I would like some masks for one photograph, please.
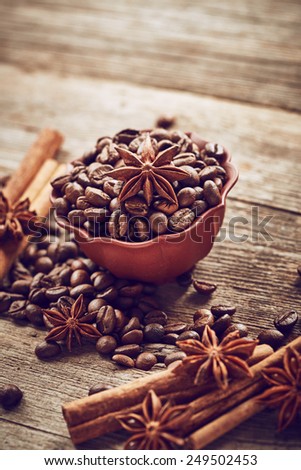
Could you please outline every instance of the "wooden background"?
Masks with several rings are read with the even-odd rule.
[[[240,170],[240,180],[230,195],[225,223],[226,240],[216,243],[210,255],[196,266],[198,278],[217,281],[219,288],[206,305],[218,302],[233,302],[238,306],[235,320],[245,322],[255,337],[262,328],[270,328],[275,314],[289,308],[300,310],[301,283],[295,268],[300,262],[301,241],[300,200],[301,150],[300,116],[301,104],[300,55],[301,6],[299,1],[257,0],[151,0],[147,2],[135,0],[1,0],[0,11],[0,125],[0,173],[13,171],[40,128],[47,126],[58,128],[67,137],[60,158],[70,159],[81,155],[100,135],[111,134],[125,127],[145,128],[152,125],[162,112],[177,116],[177,126],[185,130],[195,130],[207,139],[220,142],[230,149]],[[108,361],[100,359],[92,348],[50,363],[42,363],[34,355],[34,348],[45,334],[29,326],[21,327],[1,318],[0,325],[0,383],[15,382],[26,392],[22,403],[15,411],[1,411],[0,432],[0,449],[73,449],[60,410],[62,403],[85,395],[92,384],[101,381],[114,385],[126,382],[145,373],[137,370],[122,370]],[[280,435],[275,432],[275,412],[265,411],[211,445],[211,449],[301,449],[300,421]],[[203,303],[191,288],[187,290],[169,284],[159,293],[162,303],[172,318],[191,320],[191,314]],[[84,448],[104,449],[121,447],[124,436],[120,433],[85,444]],[[273,217],[266,227],[273,240],[264,240],[254,216],[254,207],[259,209],[259,221],[268,216]],[[246,217],[249,223],[236,225],[236,234],[249,236],[245,243],[234,243],[233,226],[229,221],[236,216]],[[301,334],[301,317],[294,333]]]

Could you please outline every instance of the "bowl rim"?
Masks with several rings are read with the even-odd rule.
[[[132,242],[124,241],[104,236],[91,238],[87,231],[83,228],[75,227],[65,218],[59,216],[54,212],[55,219],[59,226],[73,232],[81,237],[81,243],[87,243],[100,242],[112,245],[131,248],[146,247],[155,244],[153,243],[168,242],[171,238],[173,239],[186,237],[194,228],[198,224],[204,221],[225,206],[227,195],[236,183],[239,175],[237,167],[232,162],[232,156],[228,150],[223,146],[225,156],[220,165],[225,169],[228,179],[222,189],[221,196],[221,201],[218,205],[208,209],[202,214],[194,220],[192,224],[186,229],[178,233],[162,234],[143,242]],[[212,142],[202,139],[196,132],[184,132],[202,149],[207,143]],[[57,197],[55,189],[52,189],[50,196],[50,200],[52,205]],[[67,163],[67,169],[76,159]]]

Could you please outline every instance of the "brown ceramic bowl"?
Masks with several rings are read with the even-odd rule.
[[[228,179],[222,190],[222,200],[219,205],[209,209],[195,220],[191,226],[184,231],[179,233],[161,235],[148,241],[134,243],[103,237],[91,238],[85,229],[74,227],[64,218],[56,217],[58,225],[74,233],[76,239],[82,251],[94,262],[108,269],[117,277],[160,284],[174,280],[178,276],[193,268],[197,261],[201,260],[209,254],[223,221],[227,194],[235,184],[238,178],[238,171],[231,162],[231,155],[225,149],[225,157],[222,164],[226,171]],[[201,149],[208,142],[193,133],[187,133]],[[56,197],[56,193],[52,190],[51,199],[52,204]]]

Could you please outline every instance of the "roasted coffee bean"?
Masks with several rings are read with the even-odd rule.
[[[156,125],[158,128],[169,129],[176,124],[176,118],[175,116],[167,115],[162,115],[158,117],[156,121]],[[152,133],[149,135],[154,136],[154,138],[157,138],[158,131],[162,130],[160,129],[152,132],[156,132],[157,131],[157,134],[153,135],[155,134]]]
[[[110,212],[112,213],[116,211],[116,210],[120,210],[120,208],[121,206],[118,198],[113,198],[110,203],[109,208]]]
[[[125,286],[119,289],[119,295],[123,296],[124,297],[137,298],[142,292],[143,288],[143,284],[141,283],[135,283],[128,286]]]
[[[106,305],[106,301],[103,299],[93,299],[93,300],[89,302],[88,307],[88,313],[93,313],[91,312],[97,311],[101,308]]]
[[[149,352],[143,352],[137,357],[136,362],[136,366],[138,369],[145,370],[145,371],[149,370],[157,363],[157,359],[155,355]]]
[[[12,301],[12,299],[10,295],[8,293],[4,292],[0,292],[0,313],[2,313],[7,312],[9,308]]]
[[[11,286],[11,292],[12,292],[24,295],[26,296],[29,293],[31,281],[30,279],[28,280],[15,280]]]
[[[71,224],[75,227],[79,227],[84,224],[85,220],[86,222],[86,217],[84,211],[82,210],[77,209],[70,211],[68,214],[68,218]]]
[[[214,182],[210,180],[206,180],[203,187],[204,193],[204,197],[206,201],[210,207],[213,207],[221,203],[221,196],[218,188]]]
[[[115,198],[119,196],[121,190],[123,185],[123,182],[118,180],[112,180],[112,179],[104,182],[103,187],[104,192],[108,194],[111,198]]]
[[[98,383],[89,388],[88,395],[93,395],[100,392],[112,389],[113,388],[112,386],[100,383]]]
[[[296,311],[294,310],[289,310],[285,312],[278,315],[277,316],[274,321],[274,324],[277,329],[278,330],[282,333],[285,334],[290,332],[290,331],[298,321],[298,315]]]
[[[175,345],[179,337],[180,336],[176,333],[169,333],[165,334],[162,341],[164,342],[162,343],[168,344]]]
[[[206,166],[199,174],[201,184],[206,182],[208,180],[213,180],[218,177],[225,177],[226,174],[225,169],[219,166]]]
[[[218,318],[226,314],[230,315],[231,317],[236,311],[236,307],[232,305],[220,304],[219,305],[215,305],[211,307],[211,311],[216,318]]]
[[[202,200],[197,200],[192,204],[191,209],[197,217],[204,213],[208,208],[208,205],[206,201]]]
[[[101,298],[105,300],[109,303],[110,302],[114,302],[118,296],[118,292],[116,288],[114,286],[110,286],[96,295],[97,298]]]
[[[176,167],[188,166],[186,165],[194,167],[196,162],[196,156],[192,153],[180,153],[174,157],[173,162]]]
[[[151,230],[154,234],[159,235],[167,232],[168,226],[168,219],[166,215],[162,212],[155,212],[150,215],[149,219],[150,227]]]
[[[76,244],[76,243],[69,241],[71,242],[66,242],[61,245],[60,244],[58,255],[58,262],[63,262],[67,260],[67,259],[76,258],[78,255],[78,248]]]
[[[214,178],[213,182],[215,183],[221,193],[223,186],[223,182],[221,178],[217,177],[218,178]]]
[[[69,266],[65,266],[67,267],[62,268],[60,273],[59,276],[60,284],[64,285],[68,285],[70,284],[70,280],[72,272],[71,268]]]
[[[111,359],[119,365],[126,367],[133,367],[135,366],[135,362],[134,361],[131,357],[121,354],[115,354]]]
[[[105,305],[107,306],[102,306],[97,315],[96,322],[96,326],[100,333],[104,335],[108,335],[110,334],[114,331],[116,324],[116,318],[115,311],[113,307],[109,305]]]
[[[185,187],[178,192],[177,196],[180,208],[183,208],[191,206],[196,200],[196,193],[194,189],[195,188]]]
[[[153,297],[149,296],[144,296],[140,298],[137,305],[143,313],[147,313],[153,310],[157,310],[159,307],[157,300]]]
[[[115,354],[120,354],[128,356],[134,358],[138,356],[142,351],[142,347],[140,345],[136,344],[125,344],[127,345],[120,346],[115,349]]]
[[[100,223],[105,222],[106,218],[110,215],[107,209],[105,208],[104,208],[91,207],[84,210],[84,212],[85,218],[89,221],[94,222],[99,224]]]
[[[164,328],[161,324],[157,323],[150,323],[145,326],[144,333],[144,338],[146,342],[158,343],[162,342],[165,333]]]
[[[77,209],[85,211],[87,209],[91,207],[91,205],[88,201],[85,196],[82,196],[78,198],[76,202],[76,207]]]
[[[116,300],[114,302],[116,307],[117,307],[123,310],[127,310],[131,308],[134,304],[134,298],[118,296]]]
[[[68,296],[69,292],[69,288],[65,286],[57,286],[59,287],[54,287],[47,289],[46,288],[45,294],[46,298],[51,302],[55,302],[58,301],[59,298],[63,296]]]
[[[133,196],[125,201],[125,209],[131,214],[135,216],[146,216],[148,212],[148,206],[144,198],[140,196]]]
[[[78,285],[70,290],[70,296],[74,298],[76,298],[80,296],[82,294],[85,296],[92,296],[94,293],[94,287],[89,284],[80,284],[82,285]]]
[[[190,330],[189,331],[185,331],[179,335],[178,340],[179,341],[183,341],[191,339],[198,340],[198,341],[200,340],[200,336],[196,331]]]
[[[73,272],[70,278],[70,284],[73,288],[74,287],[80,284],[89,284],[90,282],[90,278],[89,274],[86,270],[80,269],[74,271]]]
[[[50,342],[43,341],[43,342],[37,345],[35,349],[35,353],[38,358],[41,359],[50,359],[56,357],[62,352],[61,347],[57,342],[53,341],[48,341]]]
[[[157,323],[163,325],[163,326],[167,324],[167,318],[168,318],[166,313],[160,310],[154,309],[155,310],[151,310],[145,315],[144,320],[145,325],[147,325],[153,323]]]
[[[231,324],[231,319],[230,315],[226,314],[217,319],[214,323],[211,328],[213,329],[218,336],[222,334]]]
[[[170,230],[176,232],[180,232],[188,228],[191,224],[195,218],[195,215],[193,211],[192,211],[188,208],[182,208],[174,213],[170,218],[168,224]]]
[[[259,334],[257,339],[258,339],[260,344],[266,344],[270,345],[273,349],[276,349],[281,346],[285,338],[285,337],[280,331],[271,329],[266,329],[268,330],[264,330]]]
[[[110,196],[100,189],[88,186],[85,190],[85,196],[88,201],[89,202],[93,205],[97,207],[103,207],[108,206],[111,200]]]
[[[72,297],[68,296],[63,296],[58,300],[57,305],[60,310],[62,310],[62,307],[67,308],[71,308],[73,304],[75,301]]]
[[[140,218],[136,217],[133,221],[133,226],[132,224],[134,238],[130,237],[131,241],[133,241],[137,240],[143,242],[143,241],[147,241],[150,237],[150,228],[149,221],[143,218]]]
[[[70,183],[70,175],[68,174],[60,176],[59,176],[51,181],[51,184],[54,189],[58,191],[62,190],[65,186],[66,184]]]
[[[195,331],[202,337],[206,324],[210,327],[212,327],[214,323],[214,318],[211,312],[205,309],[200,309],[198,315],[192,328],[193,331]],[[195,316],[196,318],[196,313]]]
[[[98,339],[96,345],[96,349],[99,354],[110,354],[114,351],[117,346],[117,341],[113,336],[107,335],[108,336],[103,336]]]
[[[210,142],[205,145],[205,150],[204,148],[205,155],[212,157],[210,156],[212,156],[216,158],[220,161],[224,156],[224,148],[219,144]]]
[[[122,344],[126,345],[127,344],[141,344],[143,340],[143,333],[140,329],[134,330],[132,330],[124,334],[121,338],[121,340]]]
[[[37,305],[31,303],[27,305],[25,310],[27,319],[33,324],[38,326],[42,326],[44,325],[43,316],[43,311],[41,307]]]
[[[188,173],[188,177],[182,180],[181,179],[181,184],[182,188],[184,186],[192,187],[199,186],[200,182],[200,181],[198,173],[194,167],[187,165],[185,165],[180,168]]]
[[[26,312],[27,300],[17,300],[12,302],[10,306],[8,311],[9,315],[13,320],[18,321],[22,321],[27,319]]]
[[[36,254],[37,258],[41,258],[42,257],[47,256],[47,251],[44,247],[42,250],[42,248],[38,250]]]
[[[83,259],[77,258],[79,259],[72,260],[70,267],[70,269],[73,271],[82,270],[88,272],[88,269],[86,264],[85,264]]]
[[[64,190],[65,196],[68,201],[74,205],[79,197],[84,195],[84,189],[81,185],[76,182],[69,183],[68,182],[64,188]]]
[[[300,264],[297,268],[297,271],[300,276],[301,276],[301,266]]]
[[[179,207],[177,203],[173,203],[167,200],[163,199],[164,200],[160,199],[153,203],[153,207],[157,212],[157,210],[162,212],[167,215],[171,215],[175,213],[175,211],[177,211]]]
[[[13,384],[8,384],[0,387],[0,402],[2,406],[6,409],[9,409],[14,407],[18,405],[21,400],[23,396],[23,392],[20,389],[20,388]]]
[[[51,259],[47,256],[43,256],[39,258],[38,258],[35,263],[35,270],[42,273],[48,274],[53,268],[53,263]]]
[[[218,161],[213,157],[207,157],[203,159],[205,160],[204,161],[208,167],[209,166],[218,165]]]
[[[173,322],[175,323],[170,323],[166,325],[164,329],[166,334],[169,333],[175,333],[180,334],[185,331],[186,331],[188,327],[187,323],[179,322]]]
[[[172,363],[176,361],[182,361],[186,356],[187,355],[183,352],[181,351],[177,351],[172,353],[166,356],[164,362],[166,366],[168,366]]]
[[[196,291],[201,294],[204,295],[209,295],[213,293],[216,290],[217,286],[216,284],[212,283],[207,283],[209,282],[194,279],[193,281],[193,285]]]
[[[28,299],[30,302],[38,305],[42,307],[46,307],[48,303],[48,300],[46,296],[46,288],[35,288],[31,290],[29,294]]]
[[[206,318],[210,317],[210,325],[209,325],[210,327],[212,323],[213,325],[214,319],[214,318],[211,311],[209,309],[203,308],[199,308],[194,314],[193,319],[195,323],[199,318],[203,318],[202,319],[205,317]]]
[[[135,330],[141,329],[142,327],[138,318],[136,317],[132,317],[125,325],[122,330],[120,335],[124,335],[130,331]]]
[[[121,210],[117,210],[112,213],[108,223],[108,235],[114,238],[119,239],[125,237],[128,231],[128,219],[127,215],[121,212]]]
[[[233,324],[228,327],[224,332],[222,336],[222,339],[232,332],[236,331],[239,333],[239,337],[247,337],[248,335],[248,329],[246,325],[239,323],[235,324]]]

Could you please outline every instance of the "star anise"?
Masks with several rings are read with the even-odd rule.
[[[301,409],[301,354],[297,352],[294,348],[287,348],[284,355],[282,367],[272,367],[264,369],[262,373],[270,387],[259,396],[257,400],[266,402],[270,406],[280,408],[278,416],[278,431],[281,431],[288,427],[295,419],[298,413]]]
[[[29,233],[29,229],[28,224],[29,220],[36,216],[36,211],[29,211],[30,203],[28,198],[13,205],[10,204],[8,200],[4,195],[2,191],[0,191],[0,239],[7,235],[19,240],[22,239],[23,235]]]
[[[80,295],[71,307],[65,305],[61,305],[61,311],[57,310],[45,309],[43,311],[47,319],[53,326],[53,327],[45,339],[47,340],[62,341],[60,340],[66,341],[67,349],[71,351],[72,340],[75,338],[79,345],[81,345],[81,337],[86,337],[93,340],[98,339],[101,335],[99,331],[92,325],[89,322],[94,315],[90,314],[85,315],[85,311],[83,301],[83,295]]]
[[[252,376],[250,369],[246,361],[253,353],[257,340],[248,340],[243,338],[239,338],[239,332],[235,331],[229,334],[219,343],[218,339],[215,332],[206,324],[201,341],[195,340],[190,340],[180,341],[175,344],[188,355],[183,360],[181,364],[173,370],[177,373],[185,372],[183,373],[195,374],[194,384],[198,385],[209,379],[213,378],[220,389],[227,389],[229,382],[229,378],[245,376]]]
[[[160,399],[152,389],[147,394],[142,404],[141,414],[131,413],[119,416],[118,419],[122,427],[133,435],[126,441],[124,449],[129,450],[163,450],[174,449],[182,447],[185,440],[179,437],[183,423],[186,421],[190,414],[189,408],[185,405],[172,406],[170,402],[167,402],[163,405]]]
[[[175,192],[171,183],[177,181],[181,180],[189,176],[187,172],[171,164],[173,157],[179,152],[179,147],[174,145],[161,152],[156,157],[149,133],[147,134],[141,150],[141,155],[137,155],[121,147],[117,147],[117,151],[126,165],[109,172],[107,175],[126,182],[119,196],[120,203],[135,195],[142,189],[148,205],[152,203],[153,194],[156,193],[165,199],[173,203],[177,203],[177,198]]]

